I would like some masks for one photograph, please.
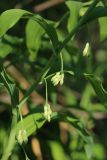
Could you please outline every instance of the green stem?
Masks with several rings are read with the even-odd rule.
[[[47,80],[45,79],[44,78],[45,82],[46,94],[46,104],[48,104],[48,95],[47,84]]]
[[[8,160],[8,159],[11,154],[13,148],[15,144],[15,140],[16,130],[17,116],[17,111],[15,108],[13,115],[11,126],[11,129],[10,134],[8,139],[8,143],[7,141],[6,146],[3,153],[1,160]]]
[[[88,9],[84,15],[80,20],[77,25],[68,35],[64,40],[59,47],[59,51],[61,51],[71,39],[78,29],[83,25],[89,14],[94,8],[97,4],[99,1],[100,0],[94,0],[94,2],[92,4]]]
[[[42,71],[40,75],[35,82],[29,89],[26,93],[23,98],[20,102],[18,106],[20,109],[22,107],[24,103],[28,100],[29,96],[35,89],[38,84],[41,80],[43,76],[43,75],[47,70],[49,67],[53,65],[56,59],[56,55],[54,54],[53,54],[50,59],[48,63],[44,69]]]
[[[61,64],[61,72],[63,72],[63,61],[62,52],[60,52]]]
[[[93,10],[96,5],[99,1],[100,0],[95,0],[89,8],[83,17],[82,17],[77,25],[69,34],[61,44],[59,47],[59,54],[62,49],[63,49],[73,36],[78,30],[85,21],[89,13],[89,11],[90,13],[92,9]],[[36,81],[29,89],[26,93],[23,98],[20,102],[18,106],[20,108],[22,107],[24,103],[28,100],[29,96],[35,89],[38,84],[42,78],[43,74],[45,73],[48,68],[54,64],[56,59],[56,55],[54,54],[53,54],[49,61],[49,62],[43,70],[42,72]]]

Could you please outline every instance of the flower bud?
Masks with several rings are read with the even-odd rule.
[[[89,56],[89,42],[87,42],[83,51],[83,56]]]
[[[49,104],[47,102],[44,106],[44,116],[47,121],[50,122],[52,114],[52,111]]]
[[[26,130],[22,129],[20,130],[19,131],[17,137],[17,141],[18,141],[20,145],[24,143],[27,143],[28,139]]]
[[[64,82],[64,73],[60,72],[57,72],[52,78],[51,80],[54,86],[58,85],[58,82],[61,86]]]

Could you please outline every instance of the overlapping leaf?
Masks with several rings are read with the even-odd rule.
[[[85,143],[85,149],[88,157],[91,158],[93,156],[93,152],[92,147],[93,149],[93,144],[94,144],[92,136],[87,132],[82,123],[82,122],[77,119],[70,116],[66,114],[56,113],[55,113],[53,117],[54,118],[56,118],[60,120],[61,121],[63,121],[68,123],[72,125],[78,132],[81,137]],[[90,150],[88,153],[88,149],[90,148]]]
[[[0,57],[2,58],[6,57],[9,53],[11,53],[13,49],[12,46],[9,45],[4,43],[0,43]]]
[[[92,76],[94,75],[84,74],[87,79],[88,79],[92,86],[99,99],[104,105],[106,108],[107,106],[107,91],[103,88],[101,80],[100,80],[96,77]]]
[[[41,38],[44,32],[43,28],[37,23],[35,21],[31,20],[29,20],[26,26],[26,44],[30,54],[30,58],[33,62],[34,61],[37,55],[39,49],[41,45]]]
[[[12,9],[8,10],[2,13],[0,17],[0,38],[2,36],[11,28],[17,23],[24,14],[31,14],[27,11],[18,9]]]
[[[79,15],[79,9],[81,8],[82,4],[81,2],[71,1],[67,1],[66,4],[70,11],[70,17],[69,15],[68,21],[67,28],[69,32],[75,27],[78,21]]]
[[[9,10],[8,10],[2,13],[0,17],[0,37],[2,36],[11,28],[21,19],[19,18],[24,18],[31,19],[35,21],[41,25],[41,26],[45,31],[48,35],[53,45],[54,50],[58,49],[57,48],[58,43],[58,39],[56,31],[53,26],[53,25],[47,23],[46,20],[39,16],[31,13],[27,11],[19,9],[11,9]]]
[[[8,75],[5,70],[1,65],[0,67],[0,83],[4,85],[8,91],[10,95],[11,99],[11,102],[14,107],[19,103],[19,92],[17,87],[16,86],[16,85]]]
[[[27,136],[29,136],[33,133],[37,131],[38,129],[42,127],[46,120],[43,118],[43,114],[41,113],[37,113],[29,115],[26,117],[21,121],[19,121],[17,125],[17,130],[16,128],[18,134],[18,131],[22,129],[26,130],[27,134]]]
[[[99,6],[97,7],[89,13],[89,14],[86,18],[84,22],[85,23],[86,23],[95,19],[102,17],[106,17],[107,15],[107,8],[101,7],[103,6]]]
[[[75,128],[76,128],[80,135],[83,139],[85,143],[91,144],[92,142],[92,138],[85,129],[82,123],[80,123],[82,122],[77,119],[66,114],[58,113],[54,113],[53,118],[58,119],[61,121],[62,121],[66,122],[70,124]]]

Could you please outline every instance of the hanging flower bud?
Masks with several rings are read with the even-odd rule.
[[[52,114],[52,111],[49,104],[47,102],[44,106],[44,116],[48,122],[50,122]]]
[[[89,56],[89,42],[87,42],[83,51],[83,56]]]
[[[19,131],[17,136],[17,140],[20,145],[23,143],[27,143],[28,139],[26,130],[22,129],[20,130]]]
[[[64,73],[62,72],[57,72],[52,78],[51,80],[54,86],[58,85],[58,82],[61,86],[64,82]]]

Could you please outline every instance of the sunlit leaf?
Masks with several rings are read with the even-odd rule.
[[[33,14],[27,11],[19,9],[11,9],[9,10],[8,10],[2,13],[0,17],[0,36],[2,36],[11,28],[21,19],[19,18],[24,18],[31,19],[35,21],[39,24],[41,25],[41,26],[45,31],[48,35],[53,45],[54,51],[56,51],[57,50],[58,42],[59,44],[57,34],[55,29],[54,28],[52,24],[48,24],[48,22],[46,22],[46,20],[41,17],[41,16]]]
[[[81,2],[71,1],[66,1],[66,4],[70,11],[70,17],[69,15],[68,21],[67,28],[69,32],[75,27],[78,21],[79,15],[79,9],[81,8],[82,4]]]
[[[37,130],[41,128],[46,121],[44,118],[42,113],[37,113],[29,115],[27,117],[23,118],[23,120],[18,122],[17,127],[17,134],[18,132],[18,131],[22,129],[26,130],[27,134],[27,136],[29,136],[33,133],[37,131]]]
[[[58,37],[55,29],[52,24],[49,24],[45,21],[46,20],[41,17],[37,15],[38,16],[34,16],[30,18],[33,20],[34,20],[41,25],[48,35],[51,40],[52,43],[55,51],[57,50],[57,47],[59,42],[58,41]]]
[[[41,45],[41,36],[43,35],[44,31],[42,27],[36,22],[32,20],[29,20],[26,27],[26,44],[28,49],[30,53],[30,59],[34,61],[37,55],[39,49]]]
[[[0,36],[2,36],[11,28],[15,25],[24,14],[28,14],[29,12],[24,10],[18,9],[11,9],[9,10],[8,10],[2,13],[0,17]]]
[[[9,45],[4,43],[0,43],[0,57],[3,58],[7,56],[8,54],[12,52],[13,48]]]
[[[65,152],[64,154],[64,150],[61,144],[56,141],[49,141],[49,144],[52,154],[54,160],[59,160],[59,156],[61,160],[66,160],[66,157],[67,159]]]
[[[100,39],[101,41],[105,39],[106,37],[107,39],[107,17],[101,17],[103,18],[99,18],[100,32]]]

